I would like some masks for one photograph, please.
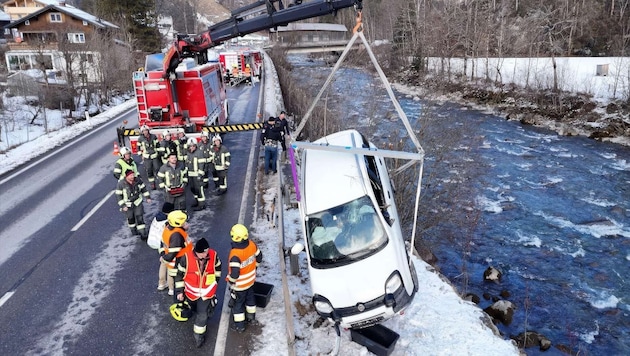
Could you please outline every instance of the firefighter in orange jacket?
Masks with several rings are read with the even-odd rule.
[[[232,242],[232,248],[229,255],[228,274],[226,278],[229,285],[231,299],[228,305],[232,308],[232,312],[234,323],[233,329],[242,333],[245,329],[245,322],[255,323],[256,303],[253,288],[256,278],[256,272],[257,264],[262,262],[262,254],[254,242],[248,239],[248,230],[243,224],[235,224],[230,231]]]
[[[162,239],[159,250],[161,266],[160,265],[158,290],[164,290],[168,286],[169,290],[168,295],[174,295],[174,278],[177,273],[176,264],[178,259],[185,255],[187,251],[192,250],[193,246],[188,237],[187,228],[188,230],[187,216],[182,210],[176,210],[169,213],[167,217],[167,221],[162,235]]]
[[[205,340],[205,336],[207,320],[213,315],[214,309],[217,304],[216,292],[219,279],[221,275],[221,263],[215,250],[209,248],[209,244],[205,238],[202,238],[195,243],[194,250],[190,250],[178,261],[177,268],[177,273],[175,279],[175,291],[176,299],[182,303],[185,299],[196,314],[193,329],[196,346],[201,347]]]

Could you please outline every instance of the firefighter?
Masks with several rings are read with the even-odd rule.
[[[188,183],[195,200],[192,205],[195,210],[203,210],[205,207],[205,196],[203,184],[203,180],[205,173],[205,164],[206,160],[202,151],[198,149],[198,145],[195,138],[189,138],[187,143],[188,151],[186,158],[186,165],[188,177]]]
[[[174,141],[177,151],[177,156],[179,161],[184,162],[186,158],[187,152],[187,142],[188,140],[184,132],[185,131],[178,131],[177,136],[177,137]]]
[[[155,178],[160,167],[163,164],[158,156],[159,141],[155,135],[150,133],[150,128],[144,124],[141,128],[141,134],[138,140],[138,151],[142,158],[142,160],[147,176],[148,182],[152,189],[156,189]]]
[[[195,339],[196,347],[201,347],[205,340],[206,327],[208,319],[212,317],[217,301],[216,293],[219,280],[221,276],[221,262],[216,251],[210,248],[206,238],[202,238],[194,244],[194,250],[189,250],[178,260],[177,267],[177,273],[175,277],[175,295],[178,302],[186,301],[196,314],[193,329],[193,334]]]
[[[162,134],[162,139],[159,143],[159,146],[157,148],[158,154],[163,164],[167,164],[166,163],[171,152],[176,152],[176,148],[175,144],[171,139],[171,134],[169,130],[164,130]]]
[[[277,119],[281,128],[282,138],[280,141],[282,148],[282,155],[281,162],[286,162],[286,157],[287,151],[286,144],[286,140],[291,138],[290,133],[289,125],[287,120],[286,117],[286,113],[283,109]]]
[[[169,288],[168,294],[174,297],[175,304],[177,301],[174,295],[174,278],[177,273],[176,265],[178,259],[185,255],[187,251],[192,250],[193,246],[188,236],[187,230],[189,226],[187,222],[188,217],[184,211],[176,210],[169,213],[167,217],[167,221],[162,236],[162,240],[158,251],[160,255],[160,265],[158,290],[163,290]]]
[[[120,158],[116,162],[113,170],[113,174],[115,178],[119,181],[124,180],[126,175],[122,174],[128,170],[132,170],[137,178],[139,175],[137,167],[135,162],[132,157],[130,149],[126,147],[122,147],[119,152]]]
[[[163,212],[167,213],[173,210],[186,210],[186,198],[185,189],[188,182],[187,169],[183,162],[177,160],[177,152],[173,151],[169,155],[167,163],[162,166],[158,172],[157,178],[159,188],[164,190],[164,203]]]
[[[201,151],[205,160],[205,164],[203,182],[204,189],[208,189],[209,177],[212,173],[212,169],[213,165],[211,161],[211,155],[212,147],[213,143],[209,140],[209,134],[207,131],[203,131],[201,135],[201,140],[198,144],[198,150]]]
[[[143,242],[147,240],[148,235],[144,220],[144,213],[143,200],[146,199],[149,203],[151,202],[150,195],[140,177],[137,177],[133,170],[127,169],[124,174],[124,178],[118,182],[117,187],[115,191],[120,209],[126,216],[128,225],[131,231],[132,235],[139,235]]]
[[[213,165],[212,169],[213,175],[213,179],[215,186],[217,196],[223,194],[227,191],[227,175],[230,164],[231,157],[228,148],[222,144],[222,138],[218,135],[213,136],[213,144],[210,159]]]
[[[245,80],[248,81],[248,85],[252,85],[253,84],[251,76],[252,75],[251,71],[250,64],[246,64],[246,66],[244,72]]]
[[[232,247],[229,256],[227,281],[230,289],[230,298],[229,307],[231,305],[234,324],[233,329],[242,333],[245,329],[245,322],[255,324],[256,302],[253,288],[256,278],[256,269],[258,264],[262,262],[262,254],[254,242],[248,239],[248,230],[243,224],[235,224],[230,231]]]
[[[239,73],[238,69],[237,64],[233,64],[232,67],[232,77],[235,82],[239,77]]]

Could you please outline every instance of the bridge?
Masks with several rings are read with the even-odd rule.
[[[318,23],[291,23],[286,26],[280,26],[270,30],[271,45],[275,47],[282,47],[286,48],[288,53],[303,53],[326,52],[340,52],[344,50],[349,40],[348,35],[349,32],[345,26],[340,24]],[[353,47],[358,48],[362,47],[362,43],[356,41]]]

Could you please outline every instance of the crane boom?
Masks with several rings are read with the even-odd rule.
[[[255,3],[243,7],[233,11],[230,18],[209,27],[207,31],[193,36],[187,35],[179,36],[166,53],[163,62],[163,69],[166,74],[173,73],[183,58],[194,57],[203,61],[207,60],[206,50],[219,45],[233,38],[263,30],[285,25],[289,23],[306,19],[331,14],[335,14],[338,10],[354,6],[358,10],[362,10],[362,0],[314,0],[302,3],[297,1],[291,6],[285,8],[281,0],[260,0]],[[280,9],[275,9],[273,2],[278,2]]]

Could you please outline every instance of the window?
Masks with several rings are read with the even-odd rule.
[[[51,54],[25,54],[23,55],[7,55],[7,59],[9,64],[9,70],[14,71],[32,69],[42,69],[50,70],[54,69],[53,66],[53,59]]]
[[[24,24],[27,26],[31,25],[30,24],[30,20],[25,20]]]
[[[50,22],[62,22],[62,18],[61,13],[50,13]]]
[[[85,37],[84,33],[68,33],[67,35],[69,43],[85,43]]]
[[[82,23],[85,27],[86,26],[88,25],[88,22],[85,20],[83,20]]]

